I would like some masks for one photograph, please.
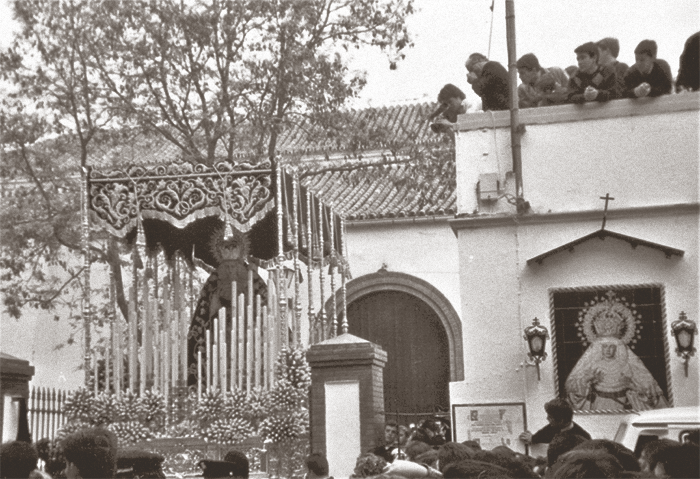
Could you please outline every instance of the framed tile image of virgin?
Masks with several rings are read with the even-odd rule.
[[[614,413],[662,408],[672,406],[672,394],[669,381],[669,349],[666,338],[666,323],[663,286],[656,284],[602,286],[550,289],[550,315],[552,319],[553,337],[552,349],[556,384],[560,397],[568,397],[575,410],[599,413]]]

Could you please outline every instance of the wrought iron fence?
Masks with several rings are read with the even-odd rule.
[[[69,392],[63,390],[51,389],[43,387],[32,387],[28,402],[28,416],[30,431],[34,441],[44,438],[48,438],[52,440],[56,437],[57,432],[66,421],[66,418],[63,413],[63,407]]]

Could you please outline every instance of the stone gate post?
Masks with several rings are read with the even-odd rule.
[[[307,359],[311,369],[312,381],[310,399],[311,451],[324,453],[328,459],[331,475],[337,478],[348,477],[353,471],[357,457],[375,447],[377,438],[382,437],[384,422],[383,370],[387,360],[387,353],[380,347],[368,341],[349,334],[344,334],[311,346],[307,354]]]
[[[31,434],[27,414],[27,409],[29,398],[29,383],[34,375],[35,369],[28,361],[0,352],[0,435],[1,442],[5,442],[17,440],[31,441]]]

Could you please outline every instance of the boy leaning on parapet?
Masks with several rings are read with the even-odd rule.
[[[578,65],[578,69],[571,77],[569,83],[569,90],[568,101],[571,103],[582,103],[594,101],[604,102],[616,98],[615,92],[616,84],[616,75],[614,69],[609,66],[602,66],[597,63],[598,57],[598,47],[596,43],[592,42],[587,42],[577,47],[574,51],[576,55]]]

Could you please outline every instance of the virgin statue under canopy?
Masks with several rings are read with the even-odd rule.
[[[259,294],[265,300],[267,293],[267,289],[257,272],[257,267],[247,262],[249,247],[249,241],[247,235],[234,229],[227,225],[227,228],[216,229],[212,237],[210,243],[211,252],[218,263],[217,267],[210,275],[201,290],[191,322],[188,334],[188,385],[196,385],[197,377],[197,352],[202,351],[202,359],[206,364],[205,334],[207,330],[211,331],[213,337],[214,317],[218,315],[221,308],[226,308],[226,330],[228,339],[232,326],[231,310],[233,286],[235,282],[237,295],[242,293],[249,294],[249,289],[252,285],[254,294]]]
[[[567,378],[565,385],[566,393],[575,410],[645,410],[669,407],[663,391],[642,361],[629,346],[637,334],[638,325],[634,311],[616,297],[613,292],[607,292],[607,297],[595,302],[583,313],[581,328],[589,345]]]

